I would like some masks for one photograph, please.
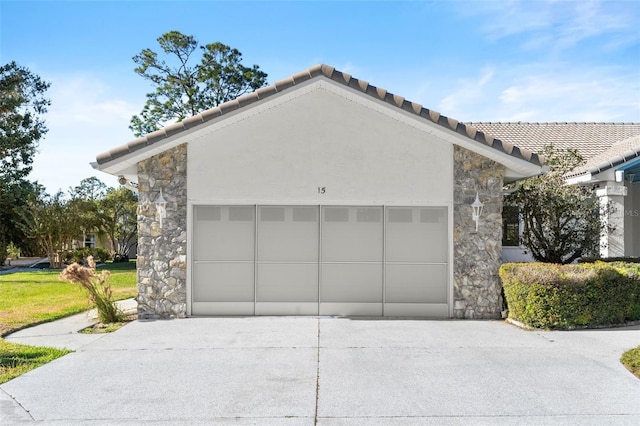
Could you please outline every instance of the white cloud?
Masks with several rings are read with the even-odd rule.
[[[485,68],[482,72],[480,76],[473,78],[466,78],[462,79],[457,82],[457,88],[451,93],[442,98],[437,106],[441,112],[448,111],[452,111],[452,117],[456,117],[454,112],[464,109],[468,105],[475,105],[482,101],[485,95],[488,86],[495,74],[494,70],[490,68]]]
[[[522,0],[513,0],[506,2],[488,1],[468,2],[460,13],[464,15],[478,16],[485,20],[481,28],[487,38],[494,41],[519,35],[521,47],[528,50],[543,49],[558,54],[562,51],[586,41],[592,41],[596,37],[602,37],[602,50],[608,50],[628,46],[640,40],[640,32],[638,32],[638,7],[632,1],[613,1],[609,0],[573,1],[540,0],[536,1]]]
[[[512,117],[511,120],[524,120],[534,117],[539,121],[640,121],[640,85],[636,75],[615,75],[605,68],[589,70],[576,70],[577,72],[563,74],[551,73],[542,73],[520,76],[512,79],[508,87],[504,88],[499,95],[501,110],[500,114]]]
[[[625,72],[620,68],[602,67],[589,69],[539,65],[529,65],[508,69],[494,66],[489,73],[486,69],[474,77],[460,79],[441,86],[450,88],[449,93],[442,94],[438,107],[443,114],[465,121],[587,121],[640,122],[640,81],[633,70]]]
[[[109,87],[97,77],[93,77],[85,75],[79,75],[55,80],[49,92],[52,103],[47,116],[47,121],[61,127],[76,127],[80,125],[103,127],[111,126],[114,122],[121,123],[124,119],[128,122],[132,115],[140,111],[129,102],[120,98],[113,88]]]
[[[49,111],[44,117],[49,130],[40,144],[39,151],[35,158],[30,179],[35,180],[46,187],[51,194],[59,189],[66,191],[69,187],[77,185],[83,179],[90,176],[96,176],[112,187],[116,185],[116,178],[92,169],[89,163],[95,161],[96,155],[133,139],[133,135],[128,128],[130,117],[139,112],[144,102],[144,95],[129,93],[120,87],[114,87],[101,78],[93,75],[79,74],[75,75],[47,78],[53,83],[47,94],[51,100]]]

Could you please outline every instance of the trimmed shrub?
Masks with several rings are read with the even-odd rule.
[[[569,329],[579,327],[591,327],[624,323],[626,321],[640,319],[640,265],[628,263],[616,262],[610,263],[597,262],[589,264],[565,265],[538,263],[511,263],[502,265],[499,272],[510,317],[534,328],[550,328]]]
[[[578,263],[593,263],[597,261],[606,262],[615,262],[636,263],[640,263],[640,257],[634,257],[610,257],[606,258],[594,257],[584,257],[577,260]]]
[[[626,351],[622,356],[620,360],[626,368],[639,378],[640,378],[640,346],[633,349]]]
[[[104,263],[111,258],[109,251],[105,249],[101,248],[96,248],[84,247],[68,253],[65,258],[65,262],[68,264],[75,263],[84,264],[87,258],[90,256],[98,263]]]

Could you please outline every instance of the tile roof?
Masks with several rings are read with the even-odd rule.
[[[577,175],[588,172],[593,174],[598,173],[628,161],[640,157],[640,134],[614,143],[610,148],[599,154],[590,158],[584,165],[576,169],[571,175]]]
[[[587,160],[602,154],[616,143],[629,138],[640,135],[640,123],[544,123],[508,122],[503,123],[497,122],[473,122],[468,124],[484,132],[523,148],[538,152],[546,145],[553,144],[556,148],[565,149],[569,148],[576,149]],[[613,156],[618,154],[614,151]]]
[[[521,148],[512,142],[497,139],[489,133],[443,115],[438,112],[423,107],[419,104],[407,100],[384,89],[376,87],[365,81],[354,78],[350,75],[337,70],[329,65],[319,64],[301,72],[228,102],[202,112],[197,115],[170,125],[97,156],[97,164],[101,165],[113,161],[146,147],[162,141],[183,131],[204,125],[209,121],[215,119],[233,111],[287,90],[308,80],[321,76],[365,94],[373,98],[405,111],[422,119],[429,121],[496,150],[537,165],[543,165],[544,159],[529,149]]]

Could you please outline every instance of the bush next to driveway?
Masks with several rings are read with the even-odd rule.
[[[626,321],[640,319],[640,265],[636,264],[617,262],[610,263],[597,262],[589,264],[565,265],[539,263],[503,264],[499,271],[509,312],[509,317],[534,328],[546,328],[569,329],[579,327],[591,327],[624,323]]]
[[[625,367],[631,371],[634,375],[640,378],[640,346],[639,346],[624,353],[621,358],[621,361]]]

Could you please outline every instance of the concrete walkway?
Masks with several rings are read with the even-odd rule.
[[[0,386],[0,425],[36,420],[44,424],[146,424],[311,425],[404,425],[427,424],[464,425],[546,425],[635,425],[640,424],[640,382],[618,362],[622,351],[640,345],[640,326],[601,330],[562,332],[525,331],[499,321],[438,321],[312,317],[249,317],[245,318],[195,318],[165,321],[136,321],[112,333],[78,347],[76,351]]]
[[[76,350],[105,336],[105,334],[85,334],[78,332],[97,323],[97,311],[94,309],[86,312],[74,315],[58,320],[23,329],[4,337],[5,340],[16,343],[34,346],[42,346],[59,348],[64,349]],[[116,302],[116,304],[123,312],[127,313],[135,310],[137,306],[135,299],[128,299]]]

